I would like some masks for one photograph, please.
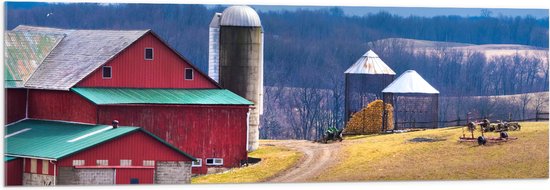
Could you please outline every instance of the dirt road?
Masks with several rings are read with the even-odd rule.
[[[333,164],[341,145],[342,144],[337,142],[328,144],[314,143],[310,141],[300,140],[288,140],[284,141],[280,141],[265,143],[288,148],[302,152],[304,155],[302,159],[297,162],[295,166],[278,174],[274,177],[266,181],[268,182],[311,182],[313,178],[319,175]]]

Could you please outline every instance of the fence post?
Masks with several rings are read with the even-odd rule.
[[[455,125],[460,126],[460,122],[461,120],[459,116],[457,119],[457,124]]]
[[[509,114],[508,122],[511,122],[512,120],[512,113],[510,111]]]

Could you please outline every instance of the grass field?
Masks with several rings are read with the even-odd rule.
[[[523,130],[509,132],[510,136],[519,138],[518,140],[486,146],[479,146],[475,143],[458,143],[458,139],[462,134],[462,129],[457,127],[398,134],[370,136],[357,136],[347,139],[348,145],[343,148],[336,165],[315,179],[315,181],[362,181],[385,180],[450,180],[483,179],[528,178],[548,178],[549,161],[548,152],[548,122],[530,122],[521,124]],[[409,140],[417,137],[436,138],[442,140],[435,142],[410,142]],[[490,137],[497,137],[499,133],[485,133]],[[476,137],[481,134],[477,133]]]
[[[256,164],[247,167],[232,169],[225,173],[205,175],[192,178],[192,183],[252,183],[265,181],[280,172],[291,167],[302,157],[302,153],[283,148],[271,146],[260,146],[259,149],[253,152],[249,153],[250,157],[260,158],[263,160]]]

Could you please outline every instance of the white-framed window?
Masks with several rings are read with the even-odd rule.
[[[154,52],[153,48],[145,48],[144,53],[144,59],[147,60],[153,60],[154,56]]]
[[[132,166],[132,160],[122,159],[120,161],[120,166]]]
[[[101,166],[108,166],[108,160],[96,160],[96,165]]]
[[[153,160],[143,160],[143,166],[154,166],[155,165],[155,161]]]
[[[191,68],[185,68],[185,74],[184,72],[185,77],[184,75],[185,80],[193,80],[194,78],[194,70]]]
[[[202,159],[201,158],[197,158],[195,159],[197,160],[192,162],[192,167],[202,167]]]
[[[207,158],[206,161],[206,165],[212,165],[216,166],[219,165],[223,165],[223,159],[221,158]]]
[[[103,66],[102,69],[102,78],[105,79],[111,79],[112,77],[112,67],[110,66]]]
[[[76,166],[81,166],[85,165],[85,161],[83,160],[73,160],[73,164],[71,165]]]

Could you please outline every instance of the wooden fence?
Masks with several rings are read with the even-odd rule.
[[[424,122],[406,121],[408,122],[395,122],[395,126],[400,126],[405,125],[414,126],[417,124],[428,124],[432,123],[434,127],[432,128],[437,128],[434,126],[442,127],[467,125],[468,122],[473,121],[480,121],[486,118],[473,118],[465,119],[459,118],[455,120],[444,121]],[[511,119],[511,114],[509,117],[506,121],[509,122],[516,122],[537,121],[548,121],[549,119],[549,113],[547,112],[538,112],[535,114],[535,118],[529,118],[517,120]]]

